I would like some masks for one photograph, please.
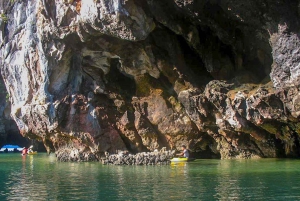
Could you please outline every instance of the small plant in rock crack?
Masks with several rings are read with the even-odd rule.
[[[6,23],[8,21],[8,17],[3,13],[1,15],[0,13],[0,18]]]
[[[9,94],[7,92],[6,97],[6,101],[9,102],[10,98]]]

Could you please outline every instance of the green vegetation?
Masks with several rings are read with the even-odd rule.
[[[8,93],[6,95],[6,102],[8,102],[10,97]]]
[[[136,79],[136,95],[141,97],[144,96],[149,96],[150,94],[150,92],[155,81],[158,82],[148,74],[146,74],[141,76]]]
[[[8,102],[10,97],[8,93],[7,94],[7,90],[3,81],[1,80],[0,80],[0,93],[1,97],[5,98],[4,97],[5,95],[6,102]],[[3,79],[1,77],[0,77],[0,79]]]
[[[177,99],[173,96],[170,96],[172,97],[168,97],[170,98],[168,99],[170,103],[171,104],[173,109],[177,112],[180,112],[182,110],[182,106],[180,102],[176,100]]]
[[[272,123],[265,123],[261,125],[262,128],[268,132],[275,135],[280,135],[280,128],[277,127],[280,127],[283,125],[278,125],[278,123],[270,124]]]
[[[17,0],[1,0],[4,1],[1,5],[1,9],[3,9],[2,13],[0,15],[0,19],[6,23],[7,23],[9,18],[8,17],[6,14],[6,12],[10,10],[11,9],[13,5]]]
[[[1,20],[2,19],[6,24],[8,20],[8,18],[3,12],[0,16]]]

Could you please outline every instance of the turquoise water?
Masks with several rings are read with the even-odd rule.
[[[106,166],[96,162],[82,163],[69,163],[57,162],[54,155],[38,154],[38,155],[22,157],[20,154],[0,154],[0,200],[28,200],[32,201],[39,200],[300,200],[300,160],[280,159],[236,160],[198,160],[194,162],[165,166]]]

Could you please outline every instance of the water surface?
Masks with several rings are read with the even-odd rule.
[[[96,162],[82,163],[73,163],[57,162],[53,155],[41,154],[23,157],[18,154],[0,154],[0,200],[105,200],[300,200],[300,160],[284,159],[231,160],[198,160],[194,162],[163,166],[107,166]]]

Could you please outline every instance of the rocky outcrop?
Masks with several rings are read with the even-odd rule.
[[[132,155],[134,154],[132,154],[120,152],[119,154],[113,154],[111,155],[107,153],[105,158],[101,158],[100,160],[102,164],[109,165],[167,165],[171,163],[171,160],[174,156],[174,151],[167,151],[163,149],[158,152],[156,149],[154,152],[143,152]]]
[[[242,158],[299,156],[299,72],[298,58],[299,54],[299,1],[292,2],[264,0],[259,2],[250,0],[246,2],[235,0],[214,1],[172,0],[160,1],[154,0],[85,0],[66,1],[62,0],[22,0],[10,1],[6,0],[0,5],[3,10],[0,36],[1,50],[1,70],[10,99],[11,107],[11,115],[17,124],[22,135],[42,141],[50,152],[55,152],[59,160],[99,160],[105,152],[114,153],[118,150],[134,153],[151,151],[165,147],[171,150],[178,150],[182,144],[186,144],[196,157]]]

